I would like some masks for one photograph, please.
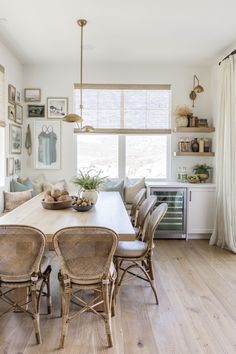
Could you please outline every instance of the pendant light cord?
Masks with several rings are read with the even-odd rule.
[[[81,48],[80,59],[80,115],[82,119],[83,103],[82,91],[83,75],[83,24],[81,27],[81,43],[80,50]]]

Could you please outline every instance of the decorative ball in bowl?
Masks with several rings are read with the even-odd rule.
[[[76,211],[80,212],[84,212],[88,211],[93,208],[94,204],[89,200],[88,199],[75,196],[73,196],[72,199],[72,206]]]
[[[187,177],[187,181],[190,183],[194,183],[192,184],[199,183],[200,183],[200,179],[198,175],[190,175]]]
[[[58,210],[63,209],[70,208],[72,204],[72,197],[70,196],[69,195],[68,191],[64,190],[52,189],[53,190],[46,191],[44,198],[41,202],[43,208],[51,210]]]

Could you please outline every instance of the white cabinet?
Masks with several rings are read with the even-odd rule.
[[[215,217],[216,201],[216,192],[215,188],[206,188],[194,187],[188,189],[188,193],[187,214],[188,214],[187,221],[187,234],[208,234],[212,233],[214,226]]]

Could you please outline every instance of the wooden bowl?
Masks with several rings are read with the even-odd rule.
[[[72,206],[72,200],[65,201],[49,202],[45,202],[45,200],[44,198],[41,202],[42,205],[44,209],[53,210],[57,210],[69,208]]]
[[[94,205],[93,204],[91,205],[84,206],[78,205],[74,204],[76,205],[72,205],[73,209],[74,209],[79,212],[84,212],[88,211],[93,208]]]

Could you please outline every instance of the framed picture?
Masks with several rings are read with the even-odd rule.
[[[16,89],[13,85],[9,84],[8,87],[8,101],[9,103],[14,105],[16,100]]]
[[[34,125],[34,153],[35,169],[60,169],[61,153],[61,122],[59,121],[48,120],[42,119],[44,120],[35,120]]]
[[[24,93],[24,98],[25,102],[40,102],[41,100],[41,89],[39,88],[25,88]]]
[[[21,154],[22,146],[22,128],[19,126],[14,124],[10,124],[9,127],[9,150],[11,154]]]
[[[21,95],[20,91],[16,91],[16,100],[19,104],[21,101]]]
[[[11,176],[14,175],[14,158],[7,158],[6,161],[6,166],[7,176]]]
[[[66,115],[68,114],[68,98],[53,98],[49,97],[48,99],[47,97],[47,117],[55,119],[56,118],[62,118]]]
[[[8,119],[14,121],[15,121],[15,106],[10,106],[9,104],[8,109]]]
[[[17,159],[14,159],[14,168],[15,174],[20,175],[21,171],[21,160],[19,158],[15,158]]]
[[[33,117],[37,117],[40,118],[45,117],[45,105],[28,105],[28,117],[33,118]]]
[[[15,106],[15,122],[19,124],[23,124],[23,108],[20,104],[16,103]]]

